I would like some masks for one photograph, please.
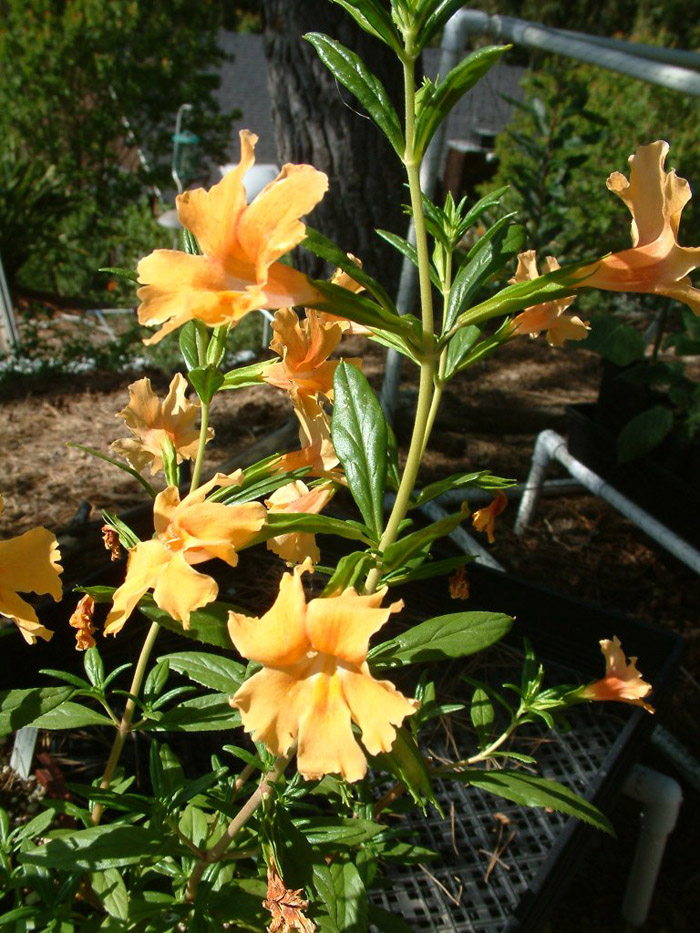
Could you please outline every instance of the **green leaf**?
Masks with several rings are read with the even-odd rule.
[[[52,687],[48,688],[34,688],[4,691],[0,692],[0,735],[6,735],[22,727],[33,724],[35,720],[66,702],[74,692],[73,687]]]
[[[135,270],[118,267],[109,266],[99,268],[97,271],[101,273],[117,275],[134,283],[138,284],[138,275]]]
[[[472,723],[475,728],[480,745],[483,746],[489,734],[495,716],[494,709],[487,693],[481,687],[477,687],[473,694],[470,707],[470,715]]]
[[[232,730],[240,725],[240,714],[229,705],[230,693],[216,693],[185,700],[172,709],[147,722],[141,728],[147,731],[173,731],[196,732]]]
[[[513,618],[501,613],[475,611],[451,614],[433,618],[413,627],[395,638],[378,645],[370,651],[368,658],[374,667],[462,657],[476,653],[496,642],[508,632],[513,622]]]
[[[371,73],[359,57],[340,43],[321,33],[308,33],[303,37],[312,44],[324,65],[329,69],[336,79],[352,93],[364,107],[371,118],[387,138],[399,156],[402,156],[405,144],[400,122],[385,88],[376,76]]]
[[[394,585],[411,581],[430,579],[436,577],[449,575],[459,568],[475,559],[475,555],[464,554],[456,557],[437,560],[426,559],[420,562],[417,566],[400,568],[382,577],[381,584]]]
[[[425,0],[420,6],[416,15],[416,24],[420,49],[424,48],[434,36],[456,12],[464,6],[464,0],[429,0]]]
[[[430,773],[424,757],[419,748],[413,735],[404,727],[400,727],[397,731],[395,740],[390,751],[379,755],[375,759],[377,767],[390,772],[406,787],[414,801],[425,811],[425,800],[430,801],[439,809],[438,804],[433,793]]]
[[[66,442],[66,446],[80,450],[112,464],[124,472],[128,473],[140,483],[152,498],[155,498],[155,491],[145,478],[129,465],[126,463],[102,453],[94,448],[70,442]]]
[[[90,884],[92,889],[98,897],[108,915],[120,920],[128,920],[129,899],[126,886],[119,872],[114,867],[103,870],[92,872],[90,876]]]
[[[472,488],[489,491],[496,491],[516,485],[517,481],[513,479],[496,476],[487,470],[467,473],[458,473],[437,481],[426,486],[420,491],[415,501],[415,506],[420,506],[448,491],[459,489],[468,490]]]
[[[225,356],[227,340],[231,325],[227,324],[214,328],[209,340],[206,353],[206,363],[214,367],[218,367]]]
[[[374,904],[369,904],[368,909],[368,920],[382,933],[414,933],[415,928],[410,926],[398,915],[390,912]],[[426,853],[419,861],[424,861],[431,856]],[[459,0],[459,5],[462,5],[463,0]]]
[[[472,769],[462,772],[441,772],[441,776],[459,781],[512,801],[522,806],[544,807],[573,816],[614,836],[614,831],[608,819],[594,806],[582,797],[560,783],[535,776],[522,771],[499,770],[487,771]]]
[[[180,350],[188,370],[194,369],[200,367],[200,347],[204,353],[203,334],[200,328],[195,320],[190,320],[180,328],[178,337]]]
[[[581,344],[583,348],[596,352],[616,365],[623,367],[643,359],[645,354],[645,342],[642,333],[615,315],[609,313],[591,315],[590,323],[591,329],[586,338]]]
[[[236,930],[248,930],[258,933],[265,929],[270,920],[270,914],[261,905],[267,894],[267,884],[258,878],[231,878],[219,891],[206,891],[206,911],[216,918],[229,924]]]
[[[245,667],[232,659],[204,652],[185,651],[169,654],[161,657],[158,661],[165,661],[169,663],[170,669],[184,675],[193,681],[204,686],[221,693],[234,693],[245,679]]]
[[[360,284],[375,297],[379,304],[394,314],[397,313],[393,300],[381,284],[362,269],[362,267],[338,246],[319,232],[307,225],[305,238],[302,242],[301,246],[323,259],[343,270],[353,279]]]
[[[47,843],[22,853],[19,857],[21,863],[67,871],[84,870],[101,870],[156,860],[166,852],[166,844],[160,834],[139,826],[110,824],[81,830],[72,829],[55,832]]]
[[[99,651],[96,647],[91,647],[86,650],[84,657],[84,668],[87,676],[93,686],[100,687],[103,685],[105,672],[104,667]]]
[[[257,537],[255,541],[263,541],[276,536],[294,531],[317,534],[327,534],[370,543],[371,533],[370,529],[357,522],[332,518],[328,516],[310,513],[286,512],[269,512],[267,522]],[[336,445],[336,450],[341,460],[342,459]]]
[[[346,10],[364,30],[382,41],[398,52],[402,50],[402,43],[390,16],[387,11],[378,0],[332,0]]]
[[[310,845],[325,848],[334,848],[338,846],[357,846],[385,830],[384,826],[368,820],[345,817],[303,817],[295,820],[295,824],[303,833]]]
[[[455,373],[465,358],[470,352],[481,336],[482,332],[480,328],[473,325],[462,328],[456,332],[450,340],[447,347],[445,366],[445,380],[449,380]]]
[[[227,629],[228,611],[239,611],[238,607],[231,604],[216,601],[209,604],[205,607],[190,614],[190,623],[188,629],[183,628],[182,624],[172,619],[169,614],[159,608],[150,594],[146,594],[139,602],[138,608],[149,620],[157,622],[168,630],[184,636],[213,646],[230,649],[232,645]]]
[[[334,376],[334,403],[331,428],[332,439],[337,454],[344,468],[350,490],[366,523],[378,542],[381,536],[384,522],[383,505],[387,468],[388,431],[384,414],[365,376],[355,367],[342,362],[337,366]]]
[[[67,701],[47,712],[33,721],[32,725],[37,728],[51,730],[74,729],[92,725],[101,726],[113,726],[112,721],[104,714],[93,709],[71,701]]]
[[[378,229],[375,232],[383,239],[391,245],[418,268],[418,256],[416,247],[406,239],[389,231]],[[442,289],[439,277],[433,265],[430,263],[429,272],[431,281],[438,290]]]
[[[444,80],[430,88],[430,92],[422,98],[416,119],[415,150],[419,157],[423,155],[438,126],[447,116],[459,99],[482,78],[510,47],[504,46],[489,46],[471,53],[447,74]]]
[[[359,872],[352,862],[334,863],[330,866],[330,871],[333,881],[335,900],[335,914],[330,917],[335,923],[338,930],[344,933],[366,933],[368,921],[368,903],[367,894]]]
[[[617,459],[619,464],[624,464],[644,456],[656,448],[671,431],[674,423],[673,412],[664,405],[656,405],[637,415],[624,425],[617,438]]]
[[[214,396],[224,384],[224,376],[215,366],[207,365],[207,366],[195,368],[189,371],[188,377],[197,394],[204,404],[209,404]]]
[[[140,541],[137,535],[119,518],[106,510],[103,510],[102,515],[106,524],[116,532],[123,547],[129,550],[136,546]],[[153,494],[155,497],[155,490]]]
[[[506,215],[490,228],[486,235],[479,240],[467,261],[459,270],[452,283],[443,331],[449,330],[461,313],[465,311],[486,281],[499,271],[524,247],[525,231],[523,227],[510,222],[510,215]]]
[[[423,550],[435,540],[447,535],[459,525],[465,517],[465,513],[462,509],[460,512],[449,515],[399,539],[384,550],[382,564],[385,571],[393,570],[401,567],[415,554]]]
[[[232,370],[224,374],[223,381],[220,388],[224,390],[236,389],[259,384],[264,383],[264,372],[279,361],[273,359],[258,362]]]
[[[331,571],[331,575],[322,593],[322,597],[329,597],[338,594],[348,587],[353,586],[363,577],[368,567],[368,563],[372,561],[371,555],[365,551],[357,551],[341,557],[335,570]]]
[[[308,302],[308,306],[342,317],[374,329],[382,329],[407,340],[420,333],[420,324],[414,316],[394,314],[372,300],[328,281],[313,279],[313,285],[322,297]]]

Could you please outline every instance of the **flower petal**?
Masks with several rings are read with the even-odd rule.
[[[156,604],[174,619],[183,623],[185,630],[189,627],[190,613],[215,600],[218,593],[218,585],[212,577],[195,571],[187,561],[184,552],[179,552],[172,555],[170,561],[166,563],[158,577],[153,593]]]
[[[147,590],[155,586],[162,572],[172,558],[171,552],[157,539],[138,543],[129,553],[126,576],[124,582],[113,594],[113,606],[108,615],[105,623],[104,634],[115,634],[121,630],[141,598]]]
[[[47,641],[53,637],[53,632],[40,623],[34,609],[14,591],[6,587],[0,587],[0,614],[13,620],[27,643],[32,644],[36,643],[37,637]]]
[[[340,676],[344,697],[350,709],[353,721],[362,729],[362,743],[371,755],[390,751],[396,736],[396,727],[400,725],[406,717],[415,713],[419,705],[417,701],[408,699],[396,689],[390,681],[378,681],[372,677],[365,663],[359,672],[351,670],[343,670]]]
[[[232,642],[242,656],[268,666],[287,667],[296,663],[305,657],[311,646],[306,631],[306,599],[300,576],[312,569],[310,563],[306,562],[295,568],[293,574],[286,573],[281,577],[279,593],[273,605],[261,618],[251,617],[235,612],[229,612],[228,629]]]
[[[322,674],[315,675],[312,694],[299,721],[299,731],[297,761],[298,770],[306,780],[321,778],[328,773],[339,774],[349,782],[360,780],[365,776],[367,769],[366,759],[352,731],[350,710],[344,698],[338,675]]]
[[[0,587],[11,589],[17,592],[32,592],[38,594],[49,594],[56,600],[60,599],[62,591],[59,575],[62,571],[58,544],[53,533],[42,527],[36,527],[16,537],[0,542]]]
[[[254,741],[264,743],[272,753],[279,756],[288,754],[298,734],[300,717],[308,704],[309,684],[286,671],[266,668],[249,678],[238,690],[231,700],[231,705],[239,709],[245,730],[251,734]]]
[[[386,587],[370,595],[358,595],[354,589],[348,588],[338,596],[314,599],[309,602],[307,609],[307,629],[310,641],[315,650],[360,665],[366,660],[370,637],[385,624],[391,614],[400,611],[404,602],[400,600],[383,609],[379,607],[387,591]]]

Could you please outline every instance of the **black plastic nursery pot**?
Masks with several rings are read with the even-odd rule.
[[[436,796],[446,817],[412,811],[405,819],[421,842],[439,855],[422,866],[390,867],[384,888],[372,896],[376,904],[402,917],[413,930],[435,933],[537,931],[575,871],[577,859],[595,830],[570,817],[520,806],[453,781],[436,781]],[[549,684],[591,681],[603,676],[604,664],[598,640],[618,636],[626,653],[639,657],[639,668],[654,688],[653,703],[660,711],[672,685],[683,648],[682,639],[673,633],[556,594],[509,575],[471,564],[468,571],[471,598],[465,602],[451,600],[442,581],[408,588],[405,601],[414,613],[417,605],[423,617],[465,610],[487,609],[512,614],[516,621],[506,643],[451,668],[456,683],[462,673],[499,684],[518,678],[523,640],[528,639],[545,668]],[[649,736],[654,718],[643,709],[614,702],[573,707],[568,718],[572,729],[565,732],[538,729],[532,732],[529,745],[513,747],[533,754],[538,760],[537,774],[563,783],[607,812]],[[474,754],[474,739],[466,716],[461,728],[437,729],[426,745],[426,752],[448,761]],[[472,688],[462,680],[462,695],[453,699],[469,700]]]
[[[693,546],[700,549],[700,492],[695,481],[689,481],[688,474],[697,478],[698,472],[692,472],[697,458],[700,467],[700,452],[669,439],[658,449],[647,456],[626,464],[619,464],[617,460],[616,435],[606,424],[600,402],[568,406],[566,410],[568,436],[567,445],[569,453]]]
[[[457,782],[436,780],[435,795],[445,815],[408,809],[400,825],[416,834],[414,840],[438,853],[421,867],[386,865],[381,887],[371,893],[372,903],[401,917],[413,930],[437,933],[479,931],[536,931],[574,870],[582,845],[594,830],[560,814],[525,808]],[[652,701],[659,710],[670,691],[683,643],[677,635],[545,590],[520,579],[472,564],[468,569],[470,596],[466,601],[450,599],[444,578],[400,587],[406,608],[393,618],[400,626],[438,615],[480,609],[504,612],[515,617],[513,628],[504,642],[473,658],[434,666],[440,701],[468,701],[473,690],[463,676],[492,682],[494,687],[519,678],[524,638],[528,640],[545,666],[549,683],[584,683],[602,677],[605,667],[598,640],[618,636],[626,653],[638,656],[640,669],[654,688]],[[537,773],[573,788],[604,811],[608,810],[648,737],[654,719],[645,710],[620,704],[601,703],[574,707],[570,713],[571,730],[562,732],[537,729],[517,748],[538,758]],[[78,597],[71,593],[63,603],[48,607],[41,619],[57,632],[52,642],[29,647],[18,637],[4,636],[1,641],[5,688],[36,685],[38,667],[81,669],[82,657],[75,652],[67,619]],[[431,757],[448,761],[474,754],[475,744],[469,717],[458,714],[449,732],[439,725],[427,739],[425,750]],[[182,755],[186,770],[207,766],[210,753],[231,737],[222,732],[199,735],[189,733],[156,735]],[[132,618],[117,638],[97,641],[109,667],[136,658],[148,625]],[[232,579],[260,581],[268,571],[282,572],[281,562],[267,553],[244,552]],[[199,646],[169,632],[164,632],[155,654]],[[147,736],[130,749],[137,768],[147,775]],[[125,568],[114,564],[89,583],[120,583]],[[90,730],[80,730],[70,756],[90,755]],[[94,759],[104,761],[105,736]],[[236,593],[222,590],[223,599],[236,599]]]

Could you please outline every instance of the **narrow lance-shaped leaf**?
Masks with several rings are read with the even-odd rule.
[[[74,692],[73,687],[50,687],[3,691],[0,695],[0,737],[30,724],[44,714],[64,703]]]
[[[464,0],[425,0],[418,12],[416,22],[419,47],[421,51],[453,15],[456,12],[464,6]]]
[[[423,155],[438,126],[447,116],[459,99],[482,78],[501,57],[508,47],[493,46],[480,49],[472,53],[450,71],[443,81],[431,88],[429,93],[423,96],[416,123],[415,149],[418,154]]]
[[[383,500],[386,482],[388,438],[386,421],[381,408],[366,378],[357,368],[342,362],[336,368],[334,379],[334,403],[331,432],[334,447],[345,471],[350,490],[367,525],[373,533],[377,542],[381,538],[383,526]]]
[[[365,31],[379,39],[398,52],[402,49],[400,38],[388,12],[378,0],[332,0],[347,11]]]
[[[404,143],[400,122],[389,97],[380,80],[370,72],[359,57],[340,43],[321,33],[308,33],[304,38],[312,44],[324,65],[329,69],[336,79],[356,97],[399,155],[403,155]]]
[[[544,807],[576,817],[614,836],[614,831],[608,819],[591,803],[560,783],[531,775],[523,771],[485,771],[474,769],[456,773],[443,771],[442,776],[457,780],[505,798],[523,806]]]
[[[512,625],[513,619],[503,613],[485,612],[463,612],[436,617],[413,627],[395,638],[381,644],[371,650],[368,657],[373,666],[393,666],[426,661],[462,657],[476,653],[493,644],[505,635]]]
[[[321,280],[313,280],[314,287],[321,293],[321,298],[309,303],[310,307],[343,317],[372,328],[379,328],[407,338],[416,337],[420,332],[420,326],[416,327],[416,319],[410,315],[402,315],[390,312],[372,300],[327,281]]]

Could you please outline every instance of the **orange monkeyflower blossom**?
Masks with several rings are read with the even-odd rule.
[[[607,187],[624,201],[632,215],[631,234],[632,248],[606,256],[598,262],[575,271],[577,276],[587,276],[573,287],[587,286],[607,290],[659,294],[673,298],[688,305],[695,314],[700,314],[700,291],[691,284],[689,273],[700,266],[700,248],[681,247],[678,242],[679,225],[682,211],[692,195],[688,182],[676,175],[675,170],[664,172],[664,162],[670,146],[664,140],[639,147],[629,160],[631,167],[629,180],[619,172],[612,173],[607,180]]]
[[[62,597],[62,587],[59,576],[63,569],[59,563],[61,558],[57,541],[54,535],[44,527],[35,527],[21,535],[0,542],[0,614],[10,619],[16,624],[25,640],[33,645],[39,637],[48,642],[54,633],[41,624],[33,607],[17,594],[32,592],[39,595],[50,594],[56,602]],[[4,507],[3,500],[0,496],[0,515]]]
[[[496,517],[503,512],[507,505],[508,500],[506,495],[499,491],[496,496],[489,505],[474,512],[472,518],[472,523],[475,530],[486,532],[490,545],[495,542],[494,530]]]
[[[626,662],[619,638],[614,636],[613,640],[604,639],[599,642],[605,659],[606,669],[605,677],[576,691],[575,696],[582,699],[597,701],[618,701],[640,706],[654,714],[654,708],[643,700],[652,692],[652,686],[643,680],[642,674],[636,669],[637,657],[632,657]]]
[[[577,316],[567,316],[562,313],[572,304],[574,298],[570,297],[546,302],[528,308],[513,319],[511,326],[513,335],[528,334],[533,338],[545,331],[548,344],[561,347],[566,339],[581,340],[587,337],[590,327]],[[539,275],[536,263],[536,255],[534,249],[519,254],[516,274],[510,281],[516,283],[536,279]],[[558,261],[553,257],[546,257],[544,261],[545,272],[552,272],[560,268]]]
[[[86,594],[79,601],[74,611],[69,620],[69,624],[76,629],[76,650],[83,651],[89,648],[94,647],[96,643],[93,634],[95,630],[93,623],[93,619],[95,604],[94,600],[90,595]]]
[[[162,453],[164,445],[171,443],[176,452],[178,462],[195,457],[198,449],[199,431],[195,424],[200,404],[191,402],[186,398],[187,380],[178,372],[171,381],[166,398],[161,402],[152,389],[150,379],[144,378],[129,386],[130,403],[116,416],[122,418],[135,437],[119,439],[111,444],[111,449],[141,473],[149,463],[151,475],[163,469]],[[207,434],[207,440],[211,440],[215,434],[210,427]]]
[[[302,481],[295,481],[277,489],[265,502],[270,512],[277,512],[319,514],[328,503],[334,494],[334,486],[330,483],[324,483],[310,490]],[[309,558],[314,564],[320,560],[320,553],[312,533],[292,532],[268,539],[267,548],[289,563],[298,564]]]
[[[345,335],[367,335],[372,333],[370,328],[348,319],[325,311],[318,311],[319,318],[325,323],[331,324],[336,323],[340,325]],[[364,290],[364,286],[357,282],[350,274],[337,267],[331,277],[330,282],[354,293],[358,293]],[[358,258],[348,253],[348,257],[361,269],[362,263]]]
[[[181,500],[178,487],[170,486],[156,496],[154,503],[155,538],[140,542],[130,551],[125,581],[113,594],[113,607],[107,617],[104,634],[115,634],[120,631],[143,595],[151,588],[157,605],[188,629],[190,613],[214,600],[218,593],[218,586],[212,577],[194,570],[193,565],[218,557],[233,567],[238,563],[238,550],[250,544],[266,521],[266,509],[258,502],[229,505],[205,500],[205,496],[216,486],[238,485],[243,476],[240,470],[229,476],[220,473]]]
[[[301,449],[281,455],[273,464],[272,469],[277,472],[284,471],[288,472],[310,466],[310,475],[315,476],[331,475],[337,481],[343,481],[343,475],[334,469],[340,464],[331,439],[331,420],[320,404],[315,399],[305,399],[304,408],[294,406],[294,412],[300,424],[299,434]]]
[[[309,309],[303,322],[292,308],[286,308],[276,312],[272,326],[274,335],[269,347],[281,357],[281,361],[265,370],[263,378],[267,383],[289,392],[294,404],[303,408],[307,398],[317,399],[320,394],[332,400],[333,390],[333,375],[339,361],[327,359],[342,339],[343,331],[339,323],[324,323],[317,312]]]
[[[277,261],[304,238],[305,227],[300,218],[316,206],[328,188],[328,177],[309,165],[285,165],[275,180],[269,184],[247,205],[243,177],[254,163],[254,152],[257,136],[246,129],[240,132],[241,158],[238,166],[207,192],[202,188],[186,191],[176,199],[179,220],[197,239],[202,255],[193,255],[171,250],[157,250],[140,261],[137,268],[140,283],[138,316],[141,324],[162,328],[144,342],[152,345],[188,321],[196,318],[211,327],[235,323],[252,310],[315,303],[321,296],[303,274]]]
[[[242,656],[263,664],[263,669],[246,681],[229,702],[240,711],[244,728],[277,756],[289,755],[296,741],[298,771],[309,781],[334,772],[350,782],[360,780],[368,770],[365,755],[352,732],[353,721],[362,731],[362,744],[371,755],[390,751],[396,736],[396,727],[417,710],[418,702],[404,697],[389,681],[374,680],[366,662],[370,639],[403,604],[399,601],[381,609],[386,588],[370,595],[359,595],[350,587],[336,597],[311,599],[307,604],[300,575],[312,568],[309,561],[282,577],[279,594],[271,609],[259,619],[230,611],[228,627],[232,641]]]

